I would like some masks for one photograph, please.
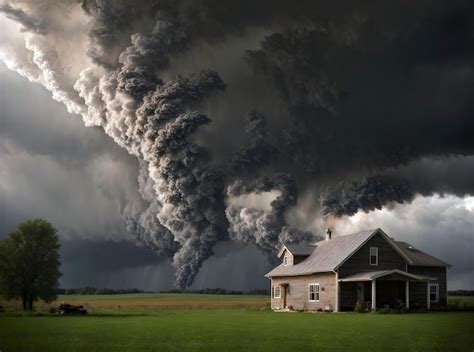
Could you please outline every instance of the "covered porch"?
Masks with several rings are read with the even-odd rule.
[[[429,284],[430,278],[420,276],[412,274],[397,269],[380,271],[364,272],[355,274],[342,278],[338,280],[339,290],[339,307],[343,310],[353,310],[357,302],[363,302],[369,309],[374,310],[382,308],[410,308],[412,298],[416,300],[416,306],[430,309],[430,288]],[[424,293],[420,297],[420,290]]]

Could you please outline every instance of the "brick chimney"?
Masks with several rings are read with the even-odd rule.
[[[331,239],[332,234],[332,230],[329,228],[327,228],[326,233],[326,235],[325,240],[328,241]]]

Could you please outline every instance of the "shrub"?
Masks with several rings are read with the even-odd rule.
[[[410,310],[405,307],[401,308],[395,308],[385,307],[378,310],[377,309],[377,313],[384,314],[397,314],[408,313],[409,311]]]
[[[51,314],[57,314],[57,308],[55,307],[50,307],[49,312]]]
[[[382,308],[378,310],[377,309],[377,313],[382,314],[387,314],[392,312],[393,311],[389,308]]]
[[[357,300],[355,307],[354,306],[354,311],[358,313],[364,313],[368,312],[367,306],[366,306],[365,302],[359,300],[358,302]]]

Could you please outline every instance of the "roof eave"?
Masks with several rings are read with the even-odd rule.
[[[269,275],[271,272],[268,273],[264,276],[268,278],[277,277],[287,277],[300,276],[304,276],[322,273],[331,272],[331,273],[334,271],[330,270],[324,270],[320,271],[315,271],[299,273],[285,274],[281,274]]]
[[[380,272],[377,274],[366,277],[362,277],[358,278],[359,277],[345,279],[345,278],[340,279],[337,281],[344,282],[352,282],[371,281],[376,280],[383,277],[395,274],[397,274],[419,281],[424,281],[433,280],[433,278],[421,276],[402,271],[402,270],[397,269],[393,269],[391,270],[387,270]]]
[[[286,249],[287,250],[289,251],[287,247],[285,247],[287,246],[283,244],[282,247],[278,253],[277,257],[280,258]]]
[[[441,268],[445,267],[447,268],[451,268],[452,266],[452,265],[447,263],[441,264],[422,264],[412,263],[414,264],[409,264],[410,266],[419,267],[424,267]]]

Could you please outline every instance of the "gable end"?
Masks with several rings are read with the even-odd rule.
[[[355,249],[339,264],[333,270],[337,270],[348,260],[363,247],[374,237],[379,234],[401,257],[411,266],[412,262],[403,252],[390,238],[384,231],[379,228],[377,228],[368,238]]]

